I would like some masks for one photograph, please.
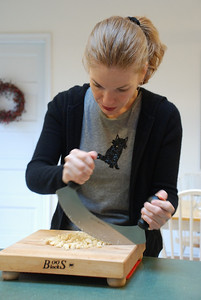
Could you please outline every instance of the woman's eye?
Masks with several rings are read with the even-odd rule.
[[[124,92],[128,91],[128,88],[124,89],[119,88],[118,91],[120,92]]]
[[[99,84],[94,82],[93,85],[97,88],[102,88],[100,84],[99,86]]]

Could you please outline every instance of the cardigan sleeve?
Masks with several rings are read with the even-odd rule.
[[[44,194],[51,194],[55,193],[57,189],[65,185],[62,181],[62,174],[63,166],[58,164],[62,152],[63,144],[63,139],[62,137],[64,125],[63,123],[64,107],[64,103],[63,99],[59,93],[48,105],[48,109],[45,117],[43,126],[42,131],[37,144],[32,158],[27,167],[25,176],[27,185],[29,189],[37,193]]]
[[[42,131],[32,158],[27,167],[25,176],[27,185],[29,189],[37,193],[44,194],[54,194],[57,189],[65,186],[62,180],[62,175],[64,160],[65,156],[74,148],[78,148],[79,147],[81,132],[84,102],[84,97],[86,92],[89,87],[89,83],[82,86],[75,86],[66,91],[59,93],[48,105],[48,109],[44,119]]]
[[[177,180],[179,167],[181,147],[182,137],[182,128],[180,114],[177,108],[171,103],[169,103],[169,112],[166,118],[165,126],[159,126],[156,124],[158,127],[158,132],[162,139],[159,139],[159,145],[155,167],[153,175],[152,180],[154,192],[155,192],[162,188],[167,191],[168,195],[168,199],[176,209],[178,204],[177,188]],[[160,116],[159,120],[160,124],[164,124],[161,119],[167,113],[162,105],[162,110],[158,112]],[[164,131],[163,135],[159,132],[162,130]]]

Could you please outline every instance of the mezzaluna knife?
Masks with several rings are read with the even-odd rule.
[[[69,218],[78,228],[92,236],[107,243],[115,245],[124,245],[143,244],[146,242],[145,233],[143,229],[139,228],[139,226],[121,226],[117,225],[109,224],[103,221],[90,212],[83,204],[78,195],[77,191],[76,191],[79,185],[73,182],[69,182],[67,186],[56,191],[58,198],[59,203],[61,206],[64,212]]]

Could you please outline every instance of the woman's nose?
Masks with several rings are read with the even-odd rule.
[[[102,96],[102,100],[103,104],[107,105],[105,104],[109,105],[113,104],[115,100],[113,94],[107,91],[104,91],[104,92]]]

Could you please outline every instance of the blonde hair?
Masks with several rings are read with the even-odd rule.
[[[84,65],[87,71],[96,64],[102,64],[109,67],[115,66],[124,69],[133,66],[135,72],[141,72],[148,62],[148,68],[144,80],[142,84],[147,83],[150,78],[159,66],[161,62],[166,49],[165,45],[160,42],[158,31],[149,19],[145,17],[135,17],[139,20],[140,24],[139,26],[136,22],[131,21],[128,17],[126,18],[118,16],[113,16],[96,24],[89,37],[85,50],[83,60]]]

